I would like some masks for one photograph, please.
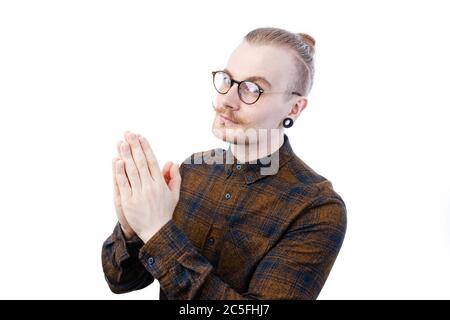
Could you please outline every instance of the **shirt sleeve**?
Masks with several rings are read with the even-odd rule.
[[[273,246],[259,263],[252,277],[247,291],[243,293],[237,292],[215,273],[213,267],[207,259],[198,252],[185,235],[171,219],[140,249],[139,258],[144,266],[160,283],[161,288],[169,299],[185,300],[192,299],[226,300],[275,299],[285,300],[294,299],[315,299],[321,290],[341,247],[346,232],[346,211],[344,203],[339,201],[333,201],[315,207],[301,214],[284,236],[277,244]]]
[[[124,293],[144,288],[154,281],[153,277],[144,267],[138,258],[140,249],[144,244],[141,240],[134,242],[127,242],[118,221],[115,227],[113,233],[107,238],[102,247],[102,263],[105,279],[113,293]]]

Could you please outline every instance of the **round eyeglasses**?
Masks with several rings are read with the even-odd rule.
[[[304,96],[297,92],[285,92],[287,91],[280,92],[266,91],[253,82],[248,80],[241,81],[237,81],[231,78],[231,76],[227,72],[223,71],[212,71],[213,79],[213,83],[216,91],[221,94],[226,94],[230,90],[235,82],[238,86],[238,95],[241,101],[247,104],[253,104],[258,100],[262,93],[275,93],[292,94],[300,96]]]

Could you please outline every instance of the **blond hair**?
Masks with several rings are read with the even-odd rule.
[[[307,96],[312,88],[315,68],[314,67],[315,39],[306,33],[293,33],[284,29],[268,27],[264,27],[255,29],[249,32],[244,38],[249,44],[264,45],[274,45],[291,50],[296,61],[296,72],[298,76],[289,90],[298,91],[303,95]]]

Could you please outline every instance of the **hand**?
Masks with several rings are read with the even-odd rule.
[[[120,143],[120,152],[123,159],[117,159],[116,164],[116,178],[120,196],[121,207],[126,221],[132,230],[145,242],[146,242],[163,226],[172,218],[174,210],[178,202],[180,192],[181,178],[178,165],[169,162],[164,166],[163,173],[159,168],[156,158],[147,140],[141,136],[141,142],[136,135],[130,132],[126,132],[125,135],[126,142]]]
[[[120,150],[121,140],[117,144],[117,149],[119,158],[113,158],[113,172],[114,198],[114,202],[116,214],[118,218],[120,226],[127,241],[135,241],[139,239],[137,235],[131,227],[125,217],[122,206],[118,183],[117,182],[116,173],[117,163],[116,165],[117,160],[122,159],[122,156]]]
[[[118,158],[113,158],[113,174],[114,196],[114,203],[117,216],[122,230],[127,241],[131,242],[133,241],[137,241],[139,238],[127,221],[123,212],[119,190],[117,182],[116,173],[116,161],[122,159],[123,159],[120,147],[123,141],[119,141],[116,146],[117,146],[117,150]],[[172,162],[167,162],[163,169],[163,175],[168,186],[170,182],[170,169],[172,165]]]

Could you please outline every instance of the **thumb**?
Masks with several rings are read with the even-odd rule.
[[[181,183],[181,177],[179,167],[179,165],[175,163],[174,162],[170,168],[170,180],[168,186],[171,191],[178,195],[179,195]]]
[[[162,172],[162,174],[167,185],[169,186],[170,180],[171,180],[170,175],[170,169],[173,164],[173,163],[169,161],[164,166]]]

